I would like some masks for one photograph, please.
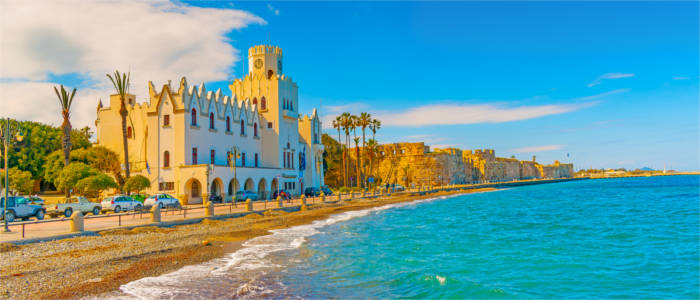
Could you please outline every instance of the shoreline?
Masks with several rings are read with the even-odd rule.
[[[0,298],[37,299],[73,298],[98,295],[117,290],[121,285],[141,278],[162,275],[187,266],[212,260],[240,249],[243,242],[252,238],[269,234],[271,229],[287,228],[327,218],[331,215],[349,211],[371,208],[395,203],[408,202],[436,197],[497,190],[494,186],[476,189],[443,191],[421,195],[402,195],[329,204],[309,205],[308,209],[289,213],[272,209],[265,211],[262,215],[255,213],[243,217],[218,220],[206,219],[200,223],[167,227],[146,226],[129,229],[116,229],[99,232],[99,236],[85,236],[47,242],[5,247],[0,250]]]

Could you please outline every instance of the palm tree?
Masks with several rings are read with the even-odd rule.
[[[369,166],[369,171],[366,173],[370,176],[372,176],[373,172],[373,163],[374,159],[376,156],[377,148],[377,144],[376,140],[372,139],[367,140],[366,152],[365,156],[366,154],[368,156]]]
[[[75,87],[70,94],[66,91],[63,85],[60,86],[61,89],[60,94],[58,90],[54,85],[54,89],[61,105],[61,109],[63,118],[63,122],[61,126],[63,134],[62,145],[64,156],[64,167],[69,166],[70,160],[71,140],[70,135],[72,128],[70,121],[70,111],[75,93],[76,93]],[[66,198],[70,197],[70,190],[66,188],[65,193]]]
[[[362,144],[363,148],[362,152],[366,151],[364,150],[366,145],[365,137],[366,129],[371,123],[372,119],[370,114],[366,112],[362,112],[359,117],[357,121],[358,121],[358,126],[360,126],[362,131]],[[362,178],[363,186],[365,182],[365,170],[361,159],[358,158],[358,161],[360,161],[360,167]],[[363,157],[366,156],[363,152]]]
[[[343,153],[344,159],[345,172],[344,177],[344,182],[345,186],[348,186],[349,161],[348,157],[349,141],[350,128],[352,127],[352,115],[347,112],[343,112],[340,117],[340,124],[345,134],[345,148]]]
[[[333,122],[332,121],[333,128],[337,129],[338,133],[338,141],[339,149],[342,153],[341,138],[342,120],[341,116],[337,116]],[[343,171],[343,178],[345,184],[345,172],[346,174],[345,165],[345,158],[343,154],[341,154],[342,158],[343,166],[342,165]]]
[[[377,119],[372,119],[370,127],[371,131],[372,129],[373,136],[372,134],[372,139],[375,139],[376,132],[381,128],[381,121]]]
[[[128,111],[126,107],[126,101],[130,84],[130,73],[126,74],[120,74],[118,70],[116,70],[113,77],[109,74],[105,75],[110,79],[118,94],[120,98],[120,108],[119,112],[121,117],[122,133],[123,146],[124,150],[125,169],[125,173],[127,180],[130,176],[130,171],[128,151],[127,124]]]
[[[359,117],[355,115],[351,115],[351,126],[353,134],[353,139],[355,143],[355,154],[356,162],[355,166],[356,174],[356,183],[357,187],[360,187],[361,180],[360,175],[360,160],[358,142],[359,144],[359,137],[357,137],[357,130],[359,127]]]

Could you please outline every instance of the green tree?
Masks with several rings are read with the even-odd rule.
[[[113,178],[103,173],[100,173],[78,180],[75,185],[76,190],[80,192],[83,195],[89,197],[97,197],[101,191],[111,188],[118,188],[117,184]]]
[[[119,96],[120,100],[120,109],[119,111],[121,118],[122,135],[124,154],[125,170],[126,178],[130,178],[130,169],[128,152],[127,123],[128,111],[126,107],[126,102],[130,85],[130,73],[124,74],[120,74],[118,70],[116,70],[113,78],[109,73],[107,76],[113,84]]]
[[[135,175],[135,176],[128,178],[124,186],[124,190],[129,191],[129,192],[134,191],[138,193],[142,190],[150,187],[152,185],[151,184],[150,180],[146,177],[142,175]]]
[[[366,171],[364,167],[363,161],[365,154],[364,155],[366,144],[366,139],[365,141],[366,133],[366,128],[371,124],[372,120],[371,115],[366,112],[362,112],[357,119],[357,126],[361,127],[362,133],[362,144],[363,148],[362,153],[358,153],[358,167],[361,173],[361,180],[363,187],[365,183],[365,175]]]
[[[324,180],[325,183],[337,187],[341,187],[343,183],[342,150],[341,144],[329,135],[324,133],[322,136],[322,141],[325,150],[323,154]]]
[[[121,168],[118,155],[114,152],[102,146],[95,147],[84,149],[78,149],[71,151],[70,157],[72,162],[80,162],[105,173],[112,175],[115,179],[119,187],[123,187],[125,180],[121,172]],[[57,180],[60,175],[63,168],[63,164],[60,160],[61,152],[57,151],[48,156],[44,177],[45,180],[58,186]]]
[[[9,147],[9,168],[16,167],[22,170],[29,171],[34,179],[43,179],[45,172],[45,168],[48,161],[48,156],[53,152],[61,149],[62,139],[62,134],[59,128],[37,122],[23,121],[15,121],[11,120],[12,126],[19,125],[25,135],[24,140],[20,143],[12,143]],[[90,133],[84,129],[71,131],[71,142],[73,150],[85,148],[91,146],[90,137]],[[0,120],[0,126],[5,126],[5,120]],[[0,164],[4,169],[4,159]]]
[[[75,188],[77,183],[82,179],[99,174],[99,171],[83,163],[79,162],[74,162],[62,169],[59,175],[56,179],[56,182],[54,183],[59,190],[69,190]]]
[[[33,191],[34,181],[30,172],[21,170],[17,168],[9,168],[9,190],[23,194],[29,194]],[[0,187],[5,188],[5,172],[3,169],[0,173]],[[4,194],[1,196],[4,197]]]

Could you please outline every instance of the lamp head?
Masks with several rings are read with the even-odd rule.
[[[15,137],[18,142],[20,142],[24,139],[24,135],[23,132],[19,131],[16,135],[16,137]]]

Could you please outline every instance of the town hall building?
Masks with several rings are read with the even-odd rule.
[[[188,204],[201,203],[213,195],[232,200],[237,191],[247,190],[257,193],[259,199],[270,199],[275,191],[284,190],[298,195],[307,187],[319,187],[324,185],[322,131],[320,117],[315,108],[309,116],[299,114],[298,85],[283,73],[283,52],[279,47],[258,45],[248,49],[249,71],[243,78],[234,80],[229,86],[231,96],[225,95],[220,91],[206,91],[204,84],[191,87],[183,76],[177,87],[165,83],[159,91],[149,82],[149,100],[144,103],[137,103],[134,95],[128,95],[127,104],[128,113],[127,132],[131,175],[142,174],[151,180],[151,187],[146,193],[169,193]],[[97,110],[97,145],[106,147],[123,156],[123,146],[119,95],[111,95],[108,107],[99,102]]]

